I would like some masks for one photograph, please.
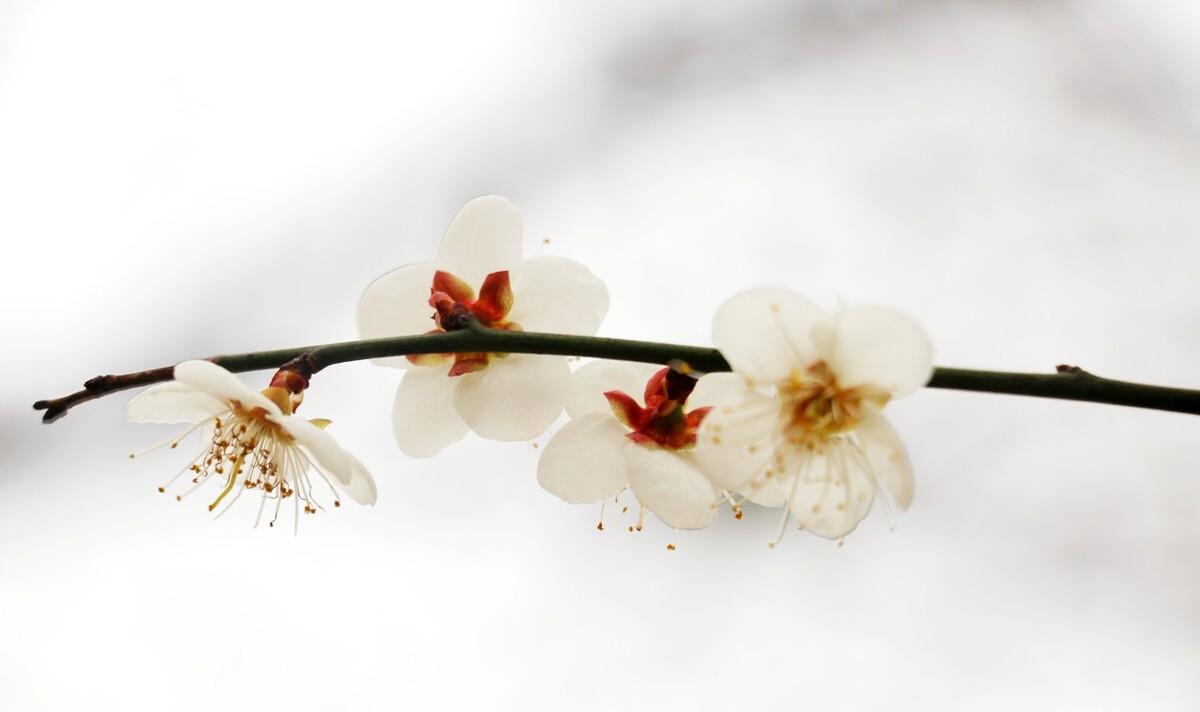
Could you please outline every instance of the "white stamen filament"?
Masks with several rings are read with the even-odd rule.
[[[771,548],[775,548],[782,540],[786,533],[787,525],[790,520],[794,500],[798,493],[801,480],[806,477],[809,469],[812,463],[812,458],[808,457],[804,459],[803,464],[799,471],[794,475],[791,488],[783,509],[784,509],[776,536],[768,545]]]
[[[212,420],[211,418],[191,425],[183,431],[163,441],[138,451],[132,452],[128,455],[130,459],[135,459],[168,445],[172,449],[176,448],[182,440],[198,428]]]
[[[192,473],[192,485],[175,498],[181,501],[199,489],[216,474],[224,486],[209,506],[210,511],[221,508],[214,518],[221,518],[247,490],[260,489],[261,495],[255,526],[260,525],[267,500],[275,500],[275,511],[268,525],[275,526],[284,499],[295,496],[295,531],[297,531],[302,501],[304,514],[325,510],[315,496],[309,470],[316,470],[334,497],[334,504],[340,506],[336,489],[314,459],[277,424],[268,420],[264,413],[232,410],[199,422],[170,439],[130,455],[136,457],[169,445],[174,448],[187,436],[203,426],[210,426],[211,433],[203,444],[204,449],[158,490],[162,493],[186,473]]]
[[[882,489],[874,470],[860,443],[856,440],[849,443],[848,451],[855,459],[858,465],[867,475],[879,495],[877,498],[882,504],[888,524],[889,530],[895,532],[895,518],[890,499]]]
[[[644,505],[639,502],[638,505],[638,515],[636,523],[628,527],[628,532],[642,531],[644,523],[646,508]]]

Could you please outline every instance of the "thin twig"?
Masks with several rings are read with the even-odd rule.
[[[699,372],[730,371],[729,364],[716,349],[653,342],[555,334],[496,330],[476,326],[455,332],[345,342],[323,345],[218,356],[207,359],[235,373],[275,368],[306,353],[315,372],[334,364],[376,358],[435,353],[483,352],[564,355],[663,364],[680,360]],[[1059,366],[1057,373],[1035,374],[936,367],[928,387],[1103,403],[1200,415],[1200,391],[1119,381],[1098,377],[1076,366]],[[76,405],[116,392],[171,380],[172,365],[127,374],[98,376],[87,381],[82,390],[63,397],[35,402],[33,408],[44,411],[43,422],[52,424]]]

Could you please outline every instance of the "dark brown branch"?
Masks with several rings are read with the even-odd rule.
[[[478,351],[579,356],[663,364],[680,360],[699,372],[729,371],[729,365],[716,349],[620,339],[494,330],[474,326],[457,332],[346,342],[324,345],[219,356],[208,359],[231,371],[240,372],[278,368],[287,361],[306,355],[305,363],[314,373],[333,364],[374,358],[435,353],[474,352]],[[936,369],[927,387],[1096,402],[1200,415],[1200,391],[1156,386],[1100,378],[1075,366],[1059,366],[1056,374],[1036,374],[945,368]],[[112,393],[171,380],[173,367],[169,366],[125,374],[98,376],[87,381],[83,390],[55,399],[38,401],[33,408],[44,411],[43,422],[52,423],[77,405]]]

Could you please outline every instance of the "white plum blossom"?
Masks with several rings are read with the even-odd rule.
[[[293,499],[297,525],[302,502],[306,514],[322,510],[320,490],[328,489],[334,506],[341,506],[333,482],[353,500],[364,505],[374,505],[377,494],[374,480],[363,464],[324,430],[330,421],[322,419],[308,420],[293,414],[303,397],[310,373],[285,366],[272,377],[271,385],[260,392],[251,389],[230,372],[213,363],[199,360],[180,363],[174,369],[174,381],[152,386],[128,401],[124,409],[128,419],[135,422],[191,424],[182,434],[149,450],[168,445],[174,450],[189,434],[200,430],[203,449],[166,485],[158,488],[161,493],[174,481],[186,475],[193,486],[178,496],[180,500],[213,478],[222,486],[208,506],[210,512],[226,501],[225,511],[248,490],[260,491],[259,521],[268,502],[273,504],[272,527],[286,499]]]
[[[804,531],[837,540],[852,532],[867,514],[879,489],[900,509],[906,509],[913,498],[912,472],[904,445],[879,411],[892,399],[910,393],[928,382],[932,371],[932,348],[926,333],[906,315],[880,306],[856,306],[828,314],[793,291],[760,288],[734,296],[719,309],[713,323],[713,341],[735,371],[701,377],[695,393],[716,405],[700,426],[696,459],[715,486],[766,506],[785,506],[780,537],[790,515]]]
[[[698,529],[707,526],[714,517],[719,494],[697,466],[691,452],[696,440],[696,432],[708,408],[695,408],[690,395],[696,380],[666,368],[642,364],[595,361],[580,368],[574,375],[571,394],[566,407],[572,419],[549,440],[539,460],[538,479],[542,487],[570,503],[598,503],[629,488],[641,504],[674,529]],[[644,407],[630,393],[643,393]]]
[[[539,256],[522,260],[522,220],[519,210],[502,196],[482,196],[463,205],[446,230],[434,261],[407,265],[382,275],[368,286],[358,306],[358,327],[363,338],[379,338],[464,328],[469,321],[499,329],[594,335],[608,309],[608,294],[605,285],[580,263],[557,256]],[[430,457],[471,431],[490,440],[512,441],[531,439],[545,431],[562,412],[572,376],[565,356],[475,353],[444,354],[376,359],[378,364],[406,369],[394,400],[393,421],[395,438],[402,452],[415,457]]]

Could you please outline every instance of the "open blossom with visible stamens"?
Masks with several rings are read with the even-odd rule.
[[[907,316],[883,307],[858,306],[828,314],[797,294],[787,290],[761,289],[738,294],[723,305],[714,319],[713,341],[734,369],[734,374],[706,374],[695,389],[716,405],[701,426],[696,452],[698,463],[715,485],[766,506],[785,506],[780,535],[790,514],[801,528],[823,537],[838,539],[850,533],[867,514],[880,488],[900,510],[908,507],[913,495],[912,473],[904,445],[879,411],[893,398],[905,395],[927,383],[932,371],[932,348],[924,331]]]
[[[566,412],[573,418],[548,441],[539,461],[538,480],[544,488],[570,503],[598,503],[629,488],[640,503],[673,528],[696,529],[708,526],[715,514],[718,494],[696,465],[691,452],[696,440],[696,432],[709,408],[697,407],[690,397],[696,380],[666,368],[622,362],[591,362],[576,371]],[[643,392],[644,407],[630,394]]]
[[[134,422],[191,424],[183,433],[164,444],[174,448],[189,434],[200,430],[203,450],[174,478],[187,477],[192,486],[176,498],[181,499],[213,478],[221,485],[208,507],[211,512],[225,502],[223,512],[249,490],[260,492],[259,519],[269,503],[272,507],[272,527],[285,500],[292,499],[298,521],[301,504],[305,513],[317,513],[325,496],[332,497],[333,506],[341,506],[333,482],[357,503],[372,505],[376,499],[376,487],[371,475],[357,458],[340,447],[324,429],[330,421],[322,419],[308,420],[293,414],[301,402],[311,374],[301,366],[281,368],[263,391],[254,391],[226,369],[207,361],[185,361],[174,368],[174,381],[150,387],[130,400],[125,407],[126,416]]]
[[[434,262],[406,265],[381,276],[368,286],[358,306],[358,325],[363,338],[380,338],[466,328],[473,321],[489,328],[594,335],[608,309],[608,295],[604,284],[580,263],[551,255],[522,260],[522,218],[517,208],[500,196],[483,196],[464,205],[447,227]],[[471,431],[493,440],[510,441],[530,439],[544,432],[562,412],[572,376],[565,357],[516,354],[473,353],[428,355],[377,359],[378,364],[407,369],[395,396],[393,415],[394,435],[403,453],[428,458]]]

